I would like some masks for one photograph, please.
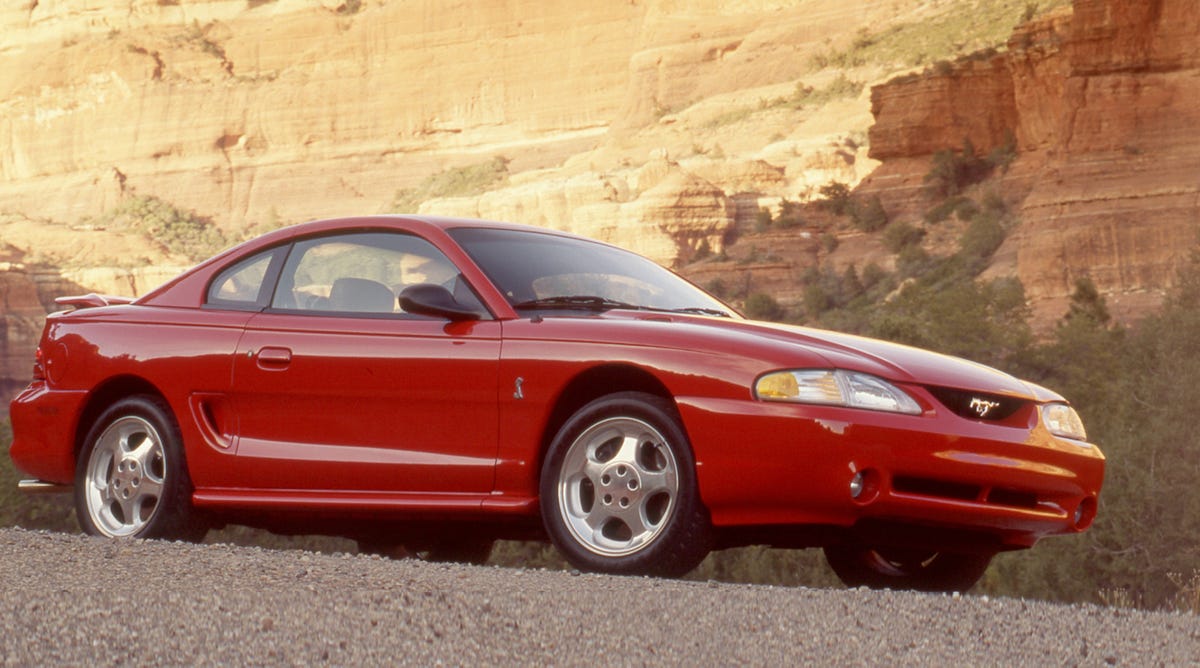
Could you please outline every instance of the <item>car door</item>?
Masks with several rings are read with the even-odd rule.
[[[456,268],[431,244],[416,236],[392,232],[358,232],[298,241],[285,261],[270,307],[248,321],[233,367],[233,395],[238,417],[239,486],[252,489],[370,492],[485,493],[492,490],[497,442],[497,373],[501,328],[479,304],[480,319],[458,322],[401,312],[396,295],[407,285],[422,283],[453,284],[461,279]],[[475,298],[463,285],[455,291],[465,302]]]

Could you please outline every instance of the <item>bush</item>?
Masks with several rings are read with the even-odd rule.
[[[762,292],[757,292],[749,296],[746,301],[744,310],[747,317],[757,320],[777,321],[782,319],[785,314],[783,307],[770,295]]]
[[[823,199],[818,202],[819,206],[837,215],[845,215],[849,213],[852,205],[850,188],[847,184],[840,182],[831,182],[821,187],[819,191]]]
[[[875,232],[885,227],[890,222],[887,214],[878,195],[873,195],[864,201],[854,203],[850,210],[852,222],[856,228],[866,232]]]
[[[1006,232],[1002,225],[992,216],[979,216],[972,220],[959,241],[960,247],[960,254],[969,261],[982,261],[990,259],[1006,238]],[[980,271],[984,266],[979,266]]]
[[[772,214],[768,208],[764,207],[760,207],[756,213],[755,220],[755,230],[758,232],[764,232],[768,230],[773,220]]]
[[[777,227],[785,229],[801,226],[805,223],[801,216],[802,204],[785,199],[780,202],[780,211],[778,216],[774,219],[774,223]]]
[[[924,220],[931,224],[943,222],[960,210],[966,202],[971,202],[971,206],[975,206],[967,197],[957,196],[945,199],[935,206],[928,210],[924,215]]]
[[[930,170],[924,178],[929,193],[937,199],[944,199],[958,195],[965,188],[981,181],[991,173],[992,165],[986,160],[976,155],[974,146],[969,139],[964,139],[962,151],[946,149],[934,154]]]
[[[925,235],[924,230],[906,222],[898,222],[889,225],[883,234],[882,241],[886,248],[893,253],[900,253],[906,249],[920,244]]]
[[[727,299],[729,296],[728,289],[725,282],[720,278],[714,278],[709,283],[704,286],[706,291],[715,296],[721,299]]]
[[[797,84],[792,97],[793,106],[800,107],[807,105],[823,105],[835,100],[857,97],[862,91],[865,86],[864,82],[851,80],[846,77],[844,73],[839,73],[838,77],[827,86],[821,89],[815,89],[801,82]]]
[[[161,245],[168,252],[181,255],[192,261],[196,261],[209,257],[227,246],[228,242],[221,230],[214,225],[211,218],[200,215],[193,211],[185,211],[166,201],[153,196],[139,196],[128,199],[99,218],[105,226],[123,227],[142,234]]]
[[[1006,172],[1013,160],[1015,160],[1017,153],[1017,145],[1015,134],[1010,130],[1006,130],[1003,143],[989,152],[986,161],[993,170],[998,169],[1002,172]]]
[[[869,290],[882,283],[888,278],[888,273],[876,264],[872,262],[863,269],[860,280],[865,290]]]
[[[496,156],[490,160],[461,167],[447,169],[427,177],[415,188],[398,190],[388,210],[397,213],[413,213],[417,211],[421,203],[431,199],[453,197],[462,197],[481,194],[506,182],[509,176],[508,167],[509,160],[502,156]]]

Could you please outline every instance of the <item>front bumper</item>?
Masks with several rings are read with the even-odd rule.
[[[781,526],[827,526],[848,528],[879,523],[928,527],[988,535],[1005,547],[1028,547],[1044,536],[1084,531],[1093,521],[1104,472],[1104,456],[1094,445],[1055,437],[1040,423],[1040,412],[1033,404],[1025,414],[1003,424],[964,419],[949,411],[936,409],[912,416],[836,407],[683,397],[677,402],[695,451],[701,495],[716,527]]]

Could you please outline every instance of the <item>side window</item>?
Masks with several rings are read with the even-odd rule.
[[[280,249],[272,249],[244,260],[222,271],[210,285],[205,303],[211,306],[231,308],[262,308],[268,299],[266,280],[272,261],[280,253]]]
[[[460,280],[458,269],[430,243],[413,235],[379,232],[362,232],[305,240],[296,243],[282,272],[271,307],[281,309],[338,313],[401,314],[397,296],[408,286],[423,283],[432,283],[444,286],[467,305],[483,312],[482,306],[468,289],[456,289]]]

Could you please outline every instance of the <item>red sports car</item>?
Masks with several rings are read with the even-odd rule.
[[[1045,535],[1081,533],[1094,521],[1105,461],[1062,396],[979,364],[877,340],[743,319],[728,306],[649,260],[609,245],[545,229],[469,220],[387,216],[327,220],[281,229],[222,253],[136,301],[92,295],[59,300],[75,310],[50,315],[38,348],[33,382],[11,403],[13,461],[35,479],[21,483],[27,490],[73,490],[80,523],[88,533],[110,536],[196,538],[214,524],[237,522],[293,533],[330,533],[357,539],[365,549],[407,549],[437,558],[484,559],[496,538],[548,537],[574,566],[599,572],[677,575],[693,569],[712,548],[751,544],[823,548],[832,567],[847,584],[966,590],[998,551],[1030,547]]]

